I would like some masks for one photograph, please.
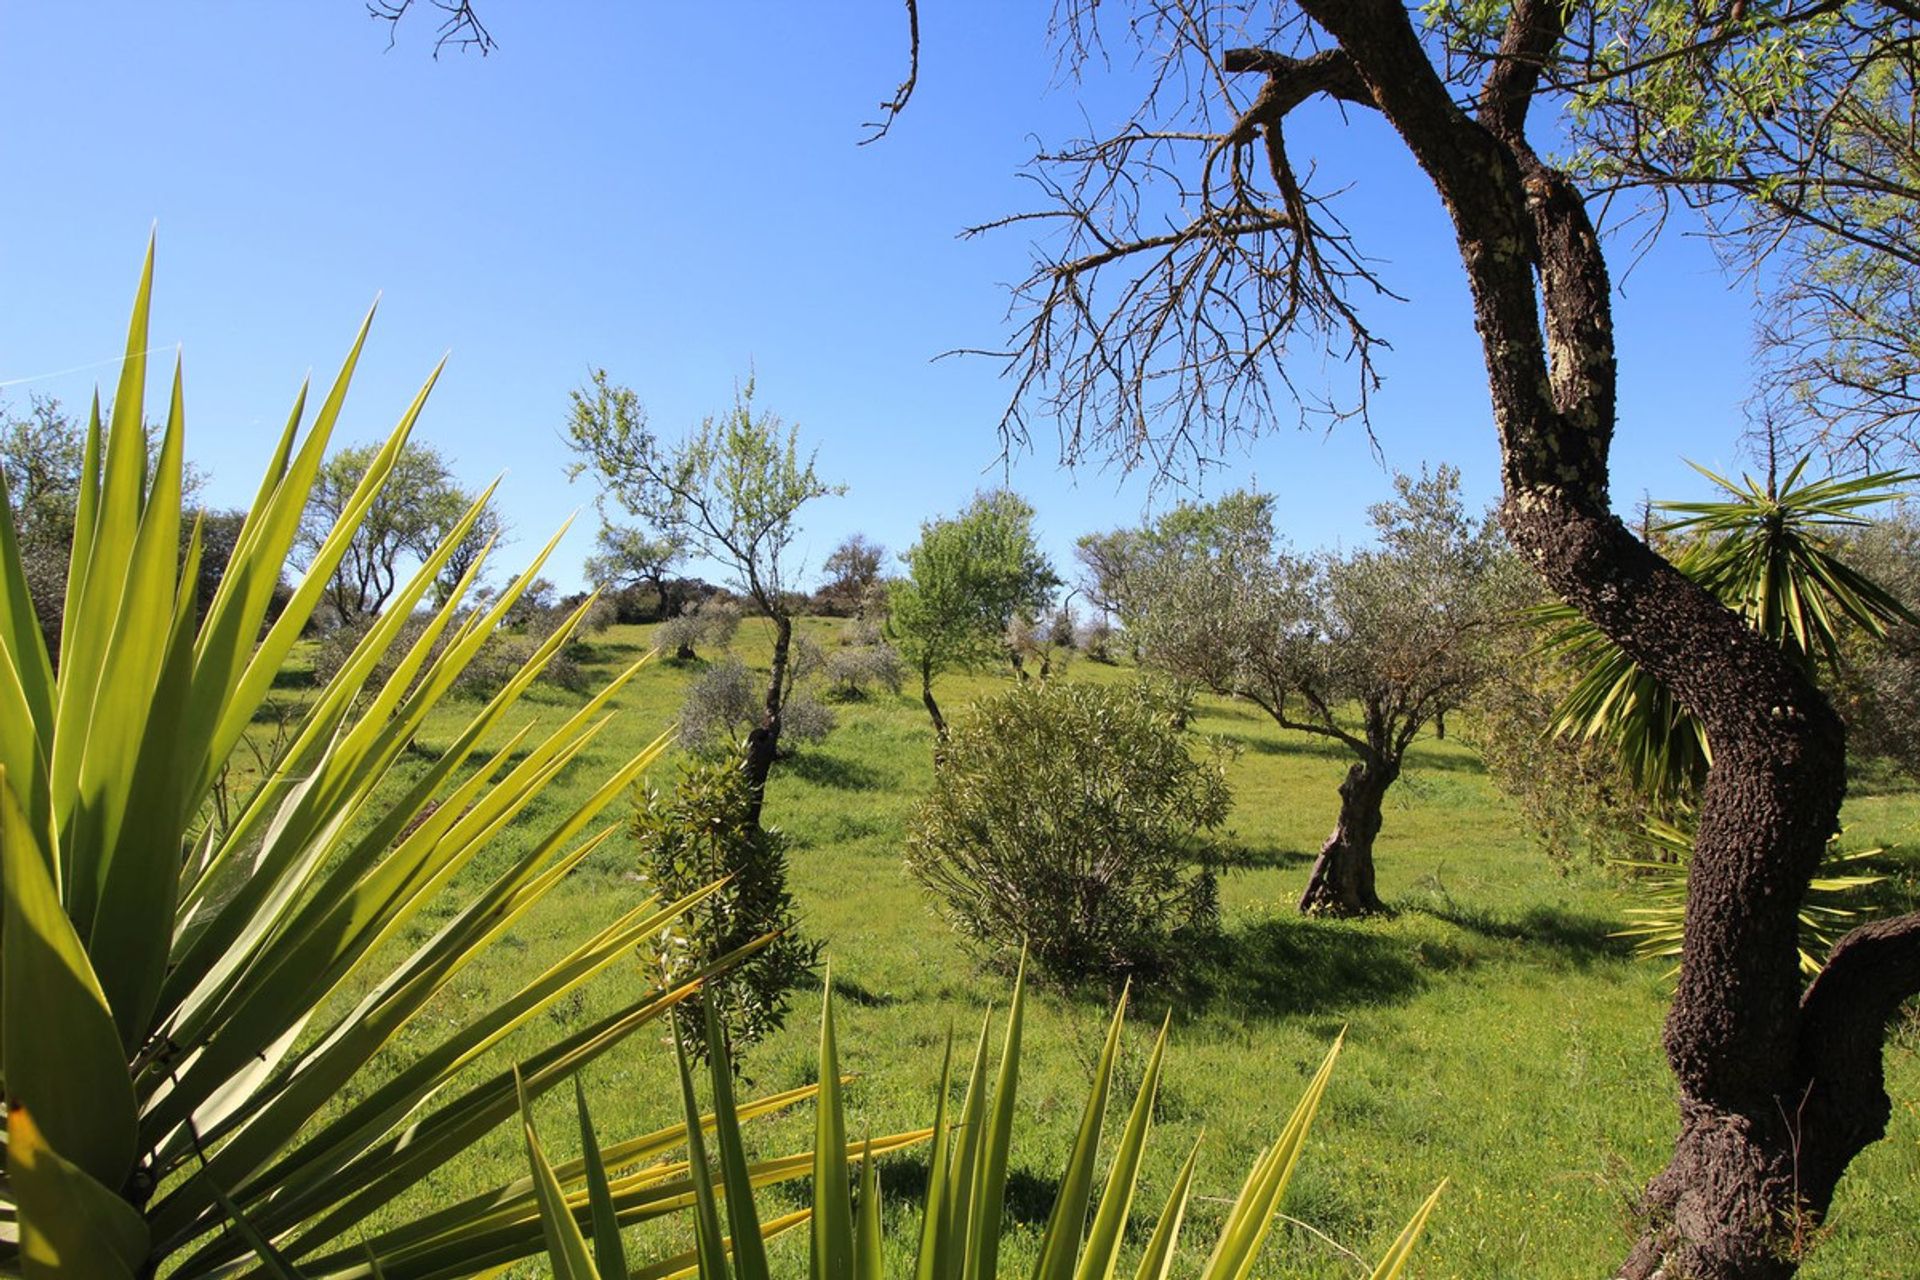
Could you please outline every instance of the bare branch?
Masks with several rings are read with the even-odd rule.
[[[916,87],[919,73],[920,47],[918,0],[905,0],[909,31],[909,65],[907,74],[891,99],[880,104],[881,116],[877,121],[864,122],[863,127],[872,131],[858,145],[867,145],[886,136],[895,120],[908,104]]]
[[[437,29],[433,56],[437,60],[442,50],[451,46],[463,52],[475,48],[484,57],[497,47],[496,42],[475,11],[470,0],[429,0],[433,7],[445,15]],[[389,49],[394,45],[400,21],[414,8],[416,0],[368,0],[366,8],[370,17],[389,24]]]
[[[1153,75],[1148,107],[1123,130],[1038,155],[1025,175],[1042,194],[1042,206],[972,228],[969,235],[1016,225],[1043,225],[1053,234],[1035,247],[1035,270],[1015,291],[1016,333],[1001,357],[1014,386],[1001,429],[1007,451],[1030,445],[1029,422],[1036,410],[1055,420],[1064,463],[1100,456],[1128,470],[1144,464],[1163,477],[1210,465],[1231,440],[1277,417],[1276,392],[1297,407],[1301,419],[1363,417],[1377,380],[1372,357],[1376,341],[1350,300],[1354,290],[1392,298],[1326,201],[1288,159],[1283,131],[1286,116],[1314,97],[1370,106],[1371,99],[1344,53],[1323,50],[1298,56],[1267,48],[1237,48],[1218,56],[1196,13],[1177,3],[1159,10],[1176,45]],[[1343,404],[1301,391],[1288,365],[1296,339],[1305,337],[1320,356],[1351,366],[1356,390]],[[1219,78],[1221,89],[1187,97],[1165,122],[1145,122],[1182,53],[1194,55],[1194,73]],[[1224,125],[1211,122],[1206,102],[1226,96],[1230,76],[1264,74],[1260,89]]]

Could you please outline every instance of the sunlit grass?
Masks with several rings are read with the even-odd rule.
[[[1342,755],[1276,729],[1252,708],[1208,702],[1195,727],[1237,741],[1231,866],[1221,887],[1227,945],[1177,990],[1141,994],[1118,1075],[1130,1088],[1143,1066],[1160,1010],[1175,1004],[1174,1029],[1140,1203],[1157,1207],[1194,1135],[1207,1131],[1190,1231],[1209,1239],[1241,1176],[1343,1026],[1349,1043],[1284,1212],[1311,1225],[1279,1231],[1259,1274],[1334,1278],[1364,1274],[1317,1231],[1374,1260],[1436,1181],[1452,1180],[1415,1259],[1422,1277],[1593,1277],[1617,1262],[1631,1240],[1633,1198],[1666,1158],[1677,1120],[1659,1036],[1669,983],[1614,938],[1627,898],[1606,873],[1557,869],[1525,839],[1468,750],[1423,739],[1389,801],[1376,856],[1392,919],[1362,923],[1303,921],[1292,912],[1311,857],[1333,821]],[[987,1003],[1005,1003],[1009,980],[980,967],[930,913],[901,869],[903,826],[930,778],[932,731],[915,695],[840,705],[841,729],[775,769],[766,817],[792,836],[791,873],[804,924],[832,956],[843,1067],[861,1075],[848,1097],[850,1135],[889,1133],[928,1122],[947,1026],[969,1045]],[[1107,991],[1072,997],[1041,990],[1030,1003],[1003,1272],[1022,1276],[1070,1144],[1108,1012]],[[1861,1158],[1843,1186],[1830,1233],[1801,1273],[1813,1280],[1907,1277],[1920,1250],[1920,1032],[1906,1030],[1888,1055],[1895,1112],[1891,1135]],[[550,896],[511,940],[458,980],[449,999],[479,1004],[515,985],[640,895],[628,846],[616,839]],[[585,1076],[603,1142],[672,1123],[679,1110],[670,1052],[637,1040]],[[668,723],[691,670],[663,662],[646,668],[620,698],[621,719],[540,805],[565,806]],[[1920,795],[1884,785],[1848,804],[1849,840],[1900,846],[1892,892],[1915,898]],[[760,1093],[811,1080],[817,1000],[803,994],[790,1027],[749,1054],[747,1070]],[[505,1124],[470,1160],[443,1170],[418,1194],[440,1203],[522,1175],[519,1128]],[[564,1021],[583,1021],[631,997],[639,972],[604,979],[577,1005],[536,1020],[504,1052],[530,1052]],[[909,1238],[926,1157],[909,1153],[883,1167],[892,1242]],[[749,1126],[748,1142],[765,1155],[808,1148],[811,1117]],[[648,629],[621,627],[595,639],[595,661],[610,668],[642,650]],[[555,1098],[541,1130],[556,1161],[570,1155],[571,1100]],[[952,714],[1003,679],[997,674],[944,681],[940,701]],[[634,1236],[634,1260],[689,1246],[691,1233]],[[574,699],[542,688],[521,716],[557,721]],[[804,1266],[804,1232],[774,1246],[776,1270]],[[750,662],[766,656],[757,625],[744,625],[733,648]],[[1125,673],[1079,660],[1067,679],[1123,679]],[[395,1063],[430,1040],[424,1025],[393,1046]],[[499,867],[513,851],[509,832],[475,871]],[[1134,1248],[1143,1243],[1152,1210],[1136,1209]],[[776,1189],[762,1205],[767,1217],[787,1207]],[[836,623],[806,621],[826,644]]]

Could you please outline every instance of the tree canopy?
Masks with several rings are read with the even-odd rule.
[[[1059,580],[1033,534],[1033,507],[1009,490],[979,493],[960,514],[923,523],[920,538],[903,558],[907,573],[895,581],[889,593],[889,630],[907,663],[921,676],[922,696],[938,735],[945,738],[945,720],[932,693],[935,678],[948,671],[983,665],[1004,657],[1008,627],[1020,615],[1035,617],[1048,606]]]
[[[353,626],[378,614],[397,589],[407,564],[423,562],[458,523],[476,499],[458,486],[447,458],[430,445],[410,440],[400,453],[384,485],[377,489],[344,555],[328,581],[327,596],[337,622]],[[378,445],[344,447],[328,457],[319,470],[294,549],[302,567],[311,564],[333,528],[351,508],[379,451]],[[484,541],[460,549],[470,567],[476,561]]]
[[[797,673],[790,660],[795,606],[791,580],[798,568],[791,554],[802,508],[809,502],[842,493],[845,488],[818,478],[812,455],[801,455],[797,428],[754,406],[752,380],[737,389],[731,409],[705,418],[677,443],[663,443],[653,433],[637,395],[596,369],[587,385],[572,391],[566,429],[581,472],[591,472],[608,498],[693,555],[724,566],[734,584],[773,625],[773,647],[762,720],[749,734],[745,763],[754,795],[751,820],[758,823],[763,788],[778,749],[782,719]]]

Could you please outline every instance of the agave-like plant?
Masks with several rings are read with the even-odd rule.
[[[1646,823],[1643,835],[1650,857],[1614,860],[1614,865],[1635,875],[1637,904],[1624,910],[1631,924],[1610,936],[1632,939],[1637,959],[1672,961],[1667,977],[1677,976],[1684,937],[1684,919],[1689,870],[1693,852],[1693,835],[1686,827],[1656,820]],[[1798,952],[1800,972],[1809,979],[1818,974],[1839,938],[1862,921],[1863,911],[1845,904],[1856,891],[1884,882],[1885,876],[1859,869],[1886,850],[1879,848],[1845,851],[1839,847],[1841,832],[1829,839],[1818,873],[1811,880],[1798,914],[1800,929]]]
[[[395,767],[519,595],[515,585],[484,609],[465,605],[477,563],[409,644],[403,630],[489,495],[467,512],[313,701],[229,824],[213,820],[209,799],[409,434],[434,379],[409,406],[276,621],[266,613],[367,333],[364,324],[304,439],[302,390],[212,600],[196,601],[199,528],[182,540],[183,399],[177,366],[158,453],[149,468],[142,420],[153,252],[148,248],[109,424],[89,423],[57,669],[36,624],[14,531],[0,489],[0,1071],[4,1071],[6,1179],[0,1182],[0,1271],[38,1277],[206,1276],[299,1263],[310,1276],[369,1274],[402,1226],[347,1252],[372,1216],[391,1223],[407,1190],[514,1114],[517,1098],[550,1090],[696,990],[698,978],[651,990],[508,1070],[475,1080],[461,1073],[532,1016],[630,954],[702,895],[625,910],[525,984],[395,1067],[369,1065],[440,993],[618,827],[592,825],[666,745],[658,739],[541,831],[484,885],[455,879],[607,725],[625,672],[549,733],[511,725],[508,715],[544,665],[569,639],[577,613],[415,773]],[[502,1221],[470,1212],[411,1224],[466,1271],[540,1249],[538,1218]],[[421,942],[422,908],[451,894],[458,907]],[[618,1149],[634,1154],[684,1139],[677,1129]],[[530,582],[555,545],[550,541],[516,583]],[[367,687],[392,648],[391,678]]]
[[[709,1013],[706,1030],[718,1177],[709,1167],[687,1054],[681,1046],[679,1061],[693,1188],[696,1247],[689,1253],[632,1266],[623,1249],[605,1169],[592,1157],[557,1172],[546,1163],[527,1106],[521,1106],[527,1149],[554,1274],[564,1280],[698,1275],[699,1280],[771,1280],[763,1240],[803,1224],[810,1226],[809,1280],[882,1280],[883,1231],[875,1159],[921,1133],[850,1145],[847,1141],[829,977],[822,1010],[811,1205],[768,1222],[759,1220],[751,1191],[764,1180],[746,1160],[719,1030]],[[1024,965],[1013,996],[997,1071],[989,1068],[990,1010],[983,1025],[957,1116],[948,1110],[954,1047],[949,1036],[935,1106],[929,1180],[915,1246],[914,1280],[993,1280],[1000,1275],[999,1249],[1022,1044]],[[1100,1148],[1127,1004],[1124,993],[1110,1025],[1072,1150],[1044,1230],[1031,1280],[1114,1280],[1151,1126],[1169,1028],[1163,1022],[1095,1201]],[[1199,1274],[1200,1280],[1243,1280],[1250,1275],[1274,1224],[1340,1050],[1337,1040],[1276,1139],[1255,1161]],[[1135,1280],[1165,1280],[1173,1274],[1199,1153],[1198,1142],[1180,1169],[1133,1270]],[[1424,1202],[1371,1273],[1373,1280],[1400,1277],[1445,1183]],[[586,1103],[577,1101],[583,1151],[596,1151]],[[855,1162],[859,1165],[857,1197],[849,1192]]]
[[[1884,588],[1849,566],[1836,550],[1834,531],[1859,525],[1859,511],[1898,499],[1920,474],[1890,471],[1802,482],[1809,460],[1801,459],[1778,484],[1744,475],[1739,483],[1695,466],[1727,495],[1723,501],[1657,504],[1680,517],[1663,526],[1663,532],[1686,538],[1674,565],[1810,670],[1838,667],[1844,625],[1850,623],[1879,638],[1896,622],[1915,622],[1910,610]],[[1567,661],[1580,676],[1555,713],[1552,730],[1557,736],[1600,739],[1614,747],[1627,774],[1643,794],[1666,806],[1685,803],[1703,781],[1712,755],[1703,727],[1621,649],[1568,606],[1555,604],[1536,610],[1534,619],[1549,630],[1543,648]]]

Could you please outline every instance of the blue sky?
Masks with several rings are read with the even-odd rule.
[[[923,521],[999,480],[997,424],[1008,388],[991,361],[933,356],[1002,340],[1008,283],[1025,274],[1028,246],[1020,233],[961,242],[961,227],[1024,207],[1019,167],[1036,146],[1123,121],[1132,105],[1123,70],[1063,84],[1045,39],[1046,4],[924,4],[921,88],[889,139],[854,145],[905,66],[904,18],[897,0],[819,5],[485,4],[499,48],[491,57],[432,52],[430,12],[401,28],[395,48],[359,2],[52,5],[3,0],[0,20],[0,153],[14,193],[0,210],[0,394],[17,407],[31,390],[79,405],[110,377],[148,228],[160,231],[153,337],[185,352],[189,453],[210,471],[213,503],[245,503],[303,373],[327,379],[376,293],[381,309],[339,439],[358,442],[384,433],[441,354],[453,356],[419,428],[474,484],[506,471],[501,503],[517,535],[509,566],[577,507],[585,509],[549,576],[571,587],[592,538],[591,490],[566,482],[559,432],[568,393],[596,365],[635,389],[667,435],[728,403],[735,381],[753,371],[762,403],[794,423],[847,494],[808,511],[803,548],[812,565],[855,529],[902,549]],[[1372,308],[1374,326],[1393,343],[1373,423],[1388,465],[1459,462],[1474,501],[1496,494],[1496,454],[1464,286],[1438,201],[1379,126],[1323,114],[1291,138],[1349,190],[1341,209],[1405,302]],[[1617,502],[1700,492],[1682,457],[1733,469],[1749,373],[1750,295],[1728,283],[1700,241],[1671,233],[1628,274],[1617,307],[1623,395],[1614,471]],[[1207,478],[1209,494],[1252,481],[1277,495],[1281,528],[1302,547],[1359,538],[1389,479],[1357,429],[1271,435]],[[1144,477],[1060,470],[1044,433],[1009,478],[1036,505],[1047,546],[1064,564],[1077,534],[1138,520],[1152,497]],[[1618,277],[1634,246],[1614,248]]]

